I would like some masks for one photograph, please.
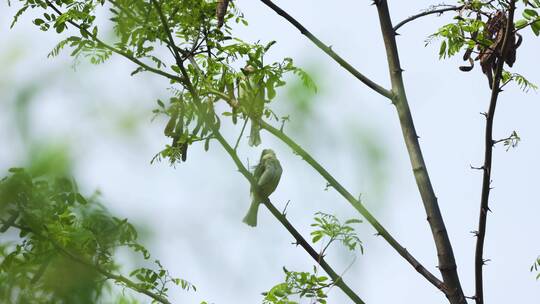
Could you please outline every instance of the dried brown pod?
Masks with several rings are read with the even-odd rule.
[[[217,25],[219,29],[220,28],[223,26],[224,22],[224,18],[227,12],[228,5],[230,1],[231,0],[218,0],[216,10],[216,17],[218,21]]]
[[[479,54],[475,60],[479,60],[483,72],[488,79],[490,90],[492,87],[493,77],[498,60],[504,60],[511,68],[516,60],[516,50],[520,45],[522,40],[522,36],[516,33],[512,23],[510,31],[511,35],[508,42],[505,50],[502,50],[504,37],[506,31],[507,17],[504,11],[500,10],[496,12],[487,20],[483,34],[485,39],[491,41],[491,45],[485,46],[477,45]],[[471,57],[473,49],[469,47],[463,55],[463,60],[467,60],[470,62],[470,66],[460,66],[459,69],[463,71],[468,71],[472,70],[474,63]],[[473,40],[477,38],[474,32],[472,38]]]

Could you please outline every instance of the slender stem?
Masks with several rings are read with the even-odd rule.
[[[325,271],[333,281],[335,285],[339,287],[354,303],[361,304],[365,303],[361,299],[343,280],[324,259],[324,257],[316,252],[314,248],[310,245],[286,218],[285,214],[278,211],[268,198],[263,203],[277,220],[283,225],[296,240],[296,244],[301,246]],[[241,174],[248,180],[250,184],[255,184],[256,182],[251,174],[241,161],[235,151],[218,131],[214,131],[215,137],[233,160]]]
[[[510,41],[509,37],[515,34],[512,32],[515,7],[515,0],[511,0],[509,5],[507,21],[502,45],[500,51],[500,55],[497,59],[488,111],[486,115],[485,148],[483,171],[482,189],[479,216],[475,254],[475,294],[474,298],[477,304],[484,304],[483,285],[483,267],[485,263],[483,256],[484,245],[486,233],[487,219],[487,214],[489,210],[489,198],[491,187],[491,179],[492,157],[493,147],[495,143],[493,139],[493,128],[495,112],[498,98],[501,91],[499,87],[507,50],[509,46]]]
[[[73,261],[93,270],[99,273],[108,279],[123,283],[126,287],[135,291],[139,293],[144,294],[148,296],[154,300],[160,303],[167,304],[172,304],[169,300],[163,296],[152,292],[146,289],[139,287],[140,285],[124,276],[115,274],[108,271],[104,269],[100,266],[96,264],[86,260],[71,252],[59,244],[54,240],[46,236],[32,230],[31,228],[18,225],[19,224],[11,223],[10,226],[19,229],[19,230],[31,233],[37,237],[41,239],[45,240],[49,242],[62,254]]]
[[[176,62],[179,67],[183,64],[182,59],[182,58],[179,53],[179,49],[177,48],[173,38],[172,33],[168,25],[168,22],[163,13],[161,9],[161,7],[156,0],[151,0],[151,1],[157,12],[163,27],[167,35],[168,40],[171,47],[171,52],[172,52]],[[184,75],[185,78],[188,75]]]
[[[340,56],[332,50],[331,45],[330,47],[325,44],[315,36],[308,30],[299,22],[278,6],[270,0],[262,0],[260,1],[266,5],[278,14],[284,18],[294,26],[304,35],[310,40],[319,48],[327,54],[332,58],[355,77],[378,93],[388,98],[391,98],[391,92],[373,81],[361,73],[357,70]]]
[[[317,171],[328,183],[328,184],[334,188],[374,227],[378,234],[382,236],[398,253],[402,257],[413,266],[413,268],[428,280],[432,284],[440,290],[446,293],[446,287],[443,282],[442,282],[430,272],[418,261],[396,240],[392,236],[376,219],[363,205],[363,204],[352,195],[327,171],[301,147],[284,133],[265,122],[261,120],[260,123],[261,127],[269,132],[278,138],[286,144],[298,155]]]
[[[451,304],[464,304],[466,301],[461,286],[452,247],[448,235],[430,179],[427,170],[419,143],[410,109],[408,103],[403,82],[402,73],[395,37],[396,35],[392,25],[388,7],[387,0],[376,0],[375,2],[377,9],[382,33],[386,50],[389,70],[394,98],[393,102],[396,107],[404,139],[408,152],[416,181],[423,203],[436,247],[439,264],[438,266],[447,289],[446,295]]]
[[[241,131],[237,139],[234,147],[234,151],[236,151],[238,147],[244,132],[248,121],[248,119],[245,119],[245,120],[242,127]]]
[[[452,11],[457,11],[461,10],[464,6],[465,5],[462,5],[458,6],[450,6],[443,8],[435,9],[437,8],[428,9],[422,12],[415,15],[413,15],[405,19],[397,24],[393,27],[394,32],[397,32],[397,30],[406,24],[419,18],[430,15],[435,14],[441,14],[445,12]]]

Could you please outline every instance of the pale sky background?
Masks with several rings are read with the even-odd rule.
[[[156,98],[168,98],[167,81],[151,74],[128,76],[135,66],[116,55],[106,64],[93,66],[83,62],[73,70],[69,50],[50,60],[45,56],[61,38],[53,31],[43,34],[26,15],[11,31],[9,25],[17,7],[0,2],[0,172],[5,175],[9,167],[24,165],[29,150],[13,117],[15,101],[24,92],[29,92],[31,126],[28,132],[32,139],[49,146],[69,147],[76,177],[87,194],[99,188],[112,213],[131,220],[149,236],[144,242],[172,274],[189,280],[199,288],[196,293],[173,289],[171,295],[174,303],[261,303],[261,294],[283,279],[282,266],[299,271],[309,271],[314,263],[302,249],[291,244],[293,238],[261,207],[258,227],[253,229],[240,222],[249,204],[248,184],[216,141],[205,154],[202,145],[190,148],[188,162],[171,168],[166,162],[150,165],[150,160],[168,141],[163,135],[164,118],[150,122]],[[398,241],[439,277],[434,245],[414,179],[393,106],[347,73],[284,20],[258,1],[236,0],[251,25],[234,32],[247,41],[279,41],[272,49],[269,60],[292,57],[299,66],[313,71],[321,91],[309,100],[314,112],[301,118],[287,89],[280,90],[274,107],[280,115],[292,114],[286,130],[354,194],[362,194],[364,202]],[[476,230],[482,174],[468,166],[482,166],[485,119],[478,113],[487,111],[489,92],[486,79],[479,68],[468,74],[458,71],[459,58],[439,62],[437,43],[424,48],[424,40],[450,17],[427,17],[401,28],[398,42],[407,92],[426,161],[453,245],[465,294],[474,295],[474,239],[470,231]],[[540,103],[537,92],[525,94],[512,85],[501,96],[495,120],[495,138],[504,138],[516,129],[523,141],[508,153],[501,145],[494,151],[493,182],[485,257],[491,260],[485,268],[485,303],[539,303],[540,283],[528,269],[540,253],[538,238],[540,206],[537,193],[540,149]],[[387,65],[375,7],[368,1],[344,1],[301,0],[276,2],[368,77],[388,87]],[[327,259],[339,274],[354,261],[343,277],[366,303],[446,303],[445,297],[413,270],[366,222],[357,226],[366,254],[355,256],[338,245],[329,252]],[[314,213],[318,210],[338,215],[342,219],[361,216],[332,189],[325,191],[325,180],[280,142],[264,133],[262,147],[240,149],[242,159],[255,163],[262,148],[274,148],[285,170],[279,187],[271,198],[281,209],[289,199],[288,217],[307,238]],[[540,41],[527,32],[514,69],[540,85],[537,57]],[[389,1],[394,23],[439,1]],[[350,303],[338,288],[331,289],[329,303]],[[239,132],[227,126],[224,131],[232,142]]]

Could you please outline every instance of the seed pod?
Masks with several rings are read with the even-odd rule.
[[[224,22],[224,18],[227,12],[228,5],[230,0],[218,0],[216,10],[216,17],[218,21],[217,26],[219,28],[221,28],[223,26]]]
[[[185,162],[187,158],[187,153],[188,145],[189,144],[185,143],[181,146],[181,158],[183,162]]]
[[[174,107],[171,111],[170,118],[164,130],[164,132],[165,136],[169,136],[169,137],[173,135],[178,117],[178,112],[176,109],[176,107]]]
[[[210,150],[209,149],[209,146],[210,138],[208,138],[205,140],[204,149],[206,151]]]

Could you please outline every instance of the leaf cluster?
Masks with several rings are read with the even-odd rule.
[[[426,45],[437,39],[441,39],[438,55],[440,59],[449,58],[454,56],[462,51],[479,54],[491,47],[494,42],[487,28],[486,23],[489,17],[494,15],[498,11],[505,11],[507,7],[506,1],[492,1],[472,0],[470,1],[460,1],[464,6],[453,19],[453,22],[447,24],[438,29],[438,31],[428,37],[426,41]],[[515,31],[513,35],[526,28],[530,28],[534,35],[540,35],[540,17],[538,13],[540,6],[540,1],[536,0],[531,1],[523,0],[524,7],[521,13],[524,19],[517,20],[514,24]],[[531,88],[535,89],[536,85],[529,81],[520,74],[503,71],[503,83],[516,82],[520,89],[526,92]],[[468,57],[464,55],[464,61]],[[475,60],[480,59],[477,55]]]
[[[350,225],[363,222],[359,219],[350,219],[342,223],[338,220],[336,216],[321,212],[317,212],[314,217],[315,223],[311,224],[311,226],[317,229],[311,232],[312,242],[316,243],[325,237],[327,238],[327,242],[323,250],[323,253],[333,242],[338,241],[351,251],[353,251],[358,247],[362,254],[364,249],[361,241],[357,235],[355,229]]]
[[[285,273],[285,281],[276,285],[270,289],[270,291],[263,293],[264,297],[263,304],[297,304],[298,302],[291,300],[291,297],[295,296],[301,299],[304,298],[310,299],[310,303],[317,303],[326,304],[327,290],[333,285],[327,282],[328,278],[325,276],[318,276],[317,269],[314,265],[313,272],[303,272],[289,271],[284,266],[283,270]]]

